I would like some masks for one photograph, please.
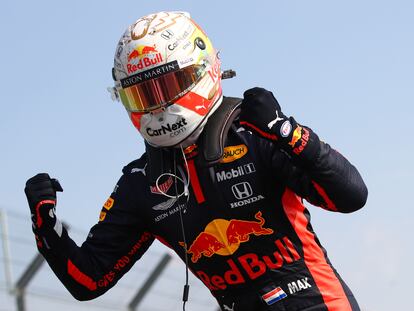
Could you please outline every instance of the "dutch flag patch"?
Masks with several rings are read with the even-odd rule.
[[[266,305],[271,305],[278,301],[287,297],[287,295],[283,290],[282,288],[278,287],[269,292],[263,295],[262,294],[262,299],[268,304]]]

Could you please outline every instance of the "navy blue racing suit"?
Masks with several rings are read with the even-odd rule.
[[[323,142],[317,141],[320,147],[317,157],[310,163],[302,164],[272,142],[244,130],[235,122],[229,131],[223,157],[220,163],[209,167],[198,161],[197,148],[187,155],[187,166],[182,158],[177,157],[177,174],[185,181],[190,177],[189,194],[174,199],[175,194],[183,192],[183,184],[169,175],[163,176],[157,187],[149,182],[147,167],[148,163],[146,154],[124,167],[123,173],[111,195],[102,208],[98,223],[92,227],[86,241],[79,248],[64,229],[62,236],[49,237],[48,247],[38,247],[54,272],[74,297],[79,300],[89,300],[103,294],[119,280],[157,239],[175,251],[179,257],[188,256],[189,268],[209,289],[223,310],[304,310],[313,311],[328,310],[332,311],[359,310],[358,304],[350,290],[331,264],[311,225],[309,210],[303,205],[303,200],[332,212],[350,213],[360,209],[366,202],[367,190],[359,172],[342,155]],[[180,229],[180,212],[183,219],[186,242]],[[165,197],[161,192],[169,193],[173,198]]]

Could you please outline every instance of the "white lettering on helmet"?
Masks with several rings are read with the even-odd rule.
[[[148,135],[152,137],[154,136],[158,136],[165,135],[170,132],[170,136],[173,137],[178,135],[186,130],[185,125],[187,125],[185,118],[182,118],[182,119],[172,124],[162,125],[161,128],[157,129],[147,128],[146,131]]]

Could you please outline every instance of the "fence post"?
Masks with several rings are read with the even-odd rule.
[[[162,272],[164,270],[171,259],[171,255],[167,253],[166,253],[159,262],[137,293],[131,301],[128,306],[128,311],[136,311],[137,309],[138,304],[141,302],[156,280]]]
[[[43,257],[39,252],[30,263],[17,282],[15,288],[16,300],[18,311],[25,311],[25,302],[24,298],[25,290],[27,286],[33,277],[40,268],[44,261]]]
[[[26,311],[25,304],[25,291],[29,283],[33,278],[34,276],[39,270],[45,260],[41,254],[37,253],[33,259],[29,264],[16,283],[14,291],[15,291],[16,301],[18,311]],[[69,226],[63,222],[62,225],[69,231]]]
[[[4,209],[0,209],[0,223],[1,229],[2,243],[4,258],[4,262],[5,276],[6,286],[10,294],[11,292],[12,294],[13,286],[12,273],[9,243],[8,242],[8,230],[7,215],[5,210]]]

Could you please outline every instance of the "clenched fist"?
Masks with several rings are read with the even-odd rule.
[[[46,227],[52,227],[55,225],[56,219],[54,212],[56,204],[56,191],[63,191],[57,179],[51,179],[47,173],[40,173],[31,178],[26,182],[25,191],[29,205],[32,217],[33,227],[35,229],[40,229]]]

